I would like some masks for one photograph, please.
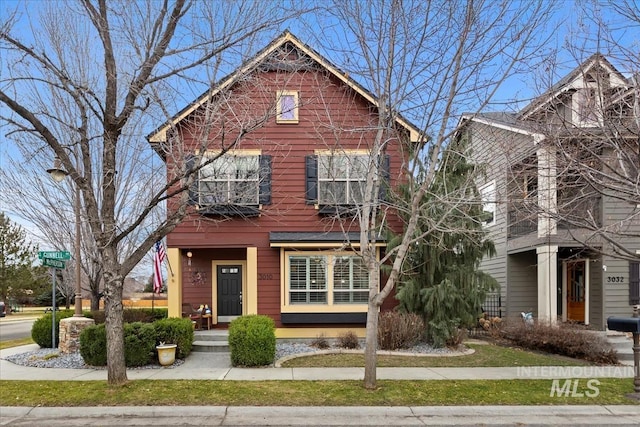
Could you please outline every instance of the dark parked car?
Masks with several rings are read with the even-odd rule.
[[[0,317],[5,317],[5,309],[6,307],[4,302],[2,301],[0,301]]]

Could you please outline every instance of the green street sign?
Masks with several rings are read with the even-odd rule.
[[[69,251],[41,251],[39,252],[38,253],[38,258],[42,260],[43,259],[66,260],[70,260],[71,256]]]
[[[46,266],[55,268],[60,269],[64,269],[65,267],[65,263],[63,260],[59,260],[47,258],[43,258],[43,265]]]

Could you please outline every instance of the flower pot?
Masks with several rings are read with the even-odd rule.
[[[172,365],[175,361],[175,354],[177,346],[176,344],[164,344],[156,346],[157,351],[159,363],[163,366],[167,366]]]

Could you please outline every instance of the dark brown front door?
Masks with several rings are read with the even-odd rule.
[[[242,315],[242,267],[239,265],[219,265],[217,268],[217,307],[218,321],[227,322],[238,316]]]
[[[567,263],[567,276],[566,280],[567,286],[567,320],[584,323],[585,321],[586,283],[586,268],[585,261],[572,261]]]

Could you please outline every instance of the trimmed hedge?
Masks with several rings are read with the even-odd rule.
[[[155,356],[155,346],[161,342],[177,344],[176,357],[182,359],[190,354],[194,337],[193,328],[190,319],[171,318],[159,320],[153,323],[134,322],[124,324],[125,363],[127,367],[142,366],[154,362]],[[94,366],[107,366],[107,352],[105,323],[89,326],[80,333],[80,353],[86,364]]]
[[[106,332],[104,324],[98,324],[87,327],[81,332],[79,340],[80,342],[80,353],[85,362],[89,365],[96,366],[106,366],[107,362],[106,341]]]
[[[153,309],[147,308],[141,308],[139,309],[123,309],[123,319],[125,323],[132,323],[136,322],[151,323],[158,320],[168,318],[168,308],[157,308]],[[85,313],[85,316],[94,319],[96,324],[101,324],[105,323],[105,313],[103,309],[98,311],[93,311]]]
[[[163,342],[167,344],[177,344],[176,357],[182,359],[186,358],[190,354],[194,338],[194,333],[191,320],[187,318],[168,318],[159,320],[153,323],[156,336],[156,344]]]
[[[268,365],[274,362],[276,348],[275,325],[273,320],[269,317],[261,315],[250,315],[246,316],[242,316],[232,321],[229,326],[229,345],[231,352],[231,361],[233,366],[259,366]]]
[[[61,319],[70,317],[74,315],[74,310],[61,310],[56,312],[55,342],[55,346],[52,346],[52,313],[48,313],[35,321],[32,327],[31,336],[34,341],[42,348],[57,348],[59,343],[59,323]]]
[[[124,328],[125,361],[127,367],[134,367],[146,365],[153,360],[156,340],[155,328],[152,324],[139,322],[125,323]]]

